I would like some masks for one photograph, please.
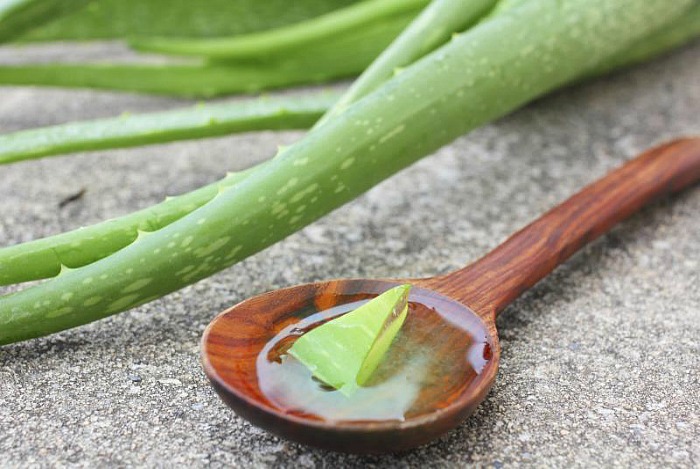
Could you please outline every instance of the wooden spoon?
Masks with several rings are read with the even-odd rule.
[[[587,187],[515,234],[491,252],[467,267],[445,275],[417,280],[383,280],[353,279],[335,280],[297,286],[266,293],[244,301],[215,318],[204,333],[202,344],[204,369],[221,398],[240,415],[258,426],[295,441],[328,449],[360,453],[394,452],[422,445],[452,429],[465,419],[485,397],[495,378],[500,354],[495,318],[506,306],[581,248],[651,201],[665,194],[676,192],[700,180],[700,137],[675,141],[650,150]],[[414,285],[410,300],[459,316],[467,323],[479,322],[486,332],[488,347],[487,363],[473,382],[447,397],[435,411],[400,421],[330,421],[287,412],[273,404],[260,390],[255,362],[265,344],[285,327],[307,315],[336,305],[374,296],[395,285],[409,282]],[[451,337],[435,337],[443,345]]]

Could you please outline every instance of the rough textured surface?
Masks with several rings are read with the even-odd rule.
[[[209,386],[199,366],[198,340],[206,324],[223,308],[264,290],[331,277],[409,277],[448,271],[476,258],[555,203],[648,146],[676,136],[700,133],[700,43],[656,62],[559,93],[457,141],[287,240],[212,278],[133,311],[54,336],[0,349],[0,465],[202,465],[325,467],[508,465],[587,466],[700,465],[700,392],[700,187],[652,206],[578,254],[501,315],[498,322],[503,347],[502,366],[497,383],[474,417],[439,441],[407,454],[365,458],[324,452],[286,442],[254,428],[226,409]],[[246,167],[271,155],[277,145],[292,142],[302,133],[266,133],[60,158],[0,168],[0,244],[9,245],[126,213],[220,177],[227,170]],[[177,107],[182,101],[93,92],[5,88],[0,89],[0,128],[2,132],[86,118]],[[58,201],[86,187],[85,197],[59,210]]]

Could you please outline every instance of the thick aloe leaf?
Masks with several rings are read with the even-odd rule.
[[[294,342],[288,353],[308,367],[316,378],[348,395],[352,394],[357,387],[365,384],[380,363],[407,316],[410,285],[407,284],[392,288],[356,309],[324,324],[306,333]]]
[[[358,74],[390,43],[411,20],[417,12],[413,11],[409,14],[403,14],[353,30],[335,34],[312,44],[298,46],[289,50],[282,56],[268,57],[269,62],[223,63],[177,65],[173,64],[148,65],[140,64],[75,64],[57,63],[53,64],[0,66],[0,84],[37,85],[99,88],[195,97],[208,97],[226,94],[255,92],[294,85],[325,82]]]
[[[138,115],[125,115],[121,117],[78,122],[17,132],[0,136],[0,164],[4,164],[36,158],[79,151],[126,147],[221,135],[256,130],[308,128],[337,100],[338,94],[329,92],[316,94],[301,98],[262,98],[251,101],[219,104],[201,105],[192,108]]]
[[[700,0],[691,9],[679,17],[672,26],[659,29],[641,41],[637,42],[633,47],[619,54],[597,67],[591,75],[600,75],[622,67],[633,65],[644,62],[682,45],[700,36]]]
[[[39,26],[42,24],[60,17],[67,14],[79,11],[89,0],[0,0],[0,42],[4,42],[15,38],[30,30]]]
[[[445,43],[455,33],[463,31],[482,17],[496,4],[498,0],[473,0],[467,3],[462,0],[434,0],[382,53],[362,74],[343,95],[329,112],[320,119],[316,125],[320,125],[346,109],[351,104],[372,91],[392,76],[395,71],[410,64]]]
[[[283,57],[290,53],[297,53],[307,47],[313,48],[320,43],[350,34],[358,33],[358,28],[372,27],[377,23],[381,26],[397,17],[406,16],[414,17],[430,0],[367,0],[302,22],[283,27],[242,36],[211,38],[143,38],[131,41],[131,45],[137,49],[178,55],[189,55],[223,59],[268,60],[271,56]],[[338,55],[345,55],[350,51],[336,50]]]
[[[139,230],[152,230],[166,225],[188,214],[214,198],[218,192],[240,182],[249,172],[231,174],[221,181],[146,209],[114,220],[110,220],[85,228],[6,248],[0,250],[0,285],[4,285],[54,276],[60,271],[62,263],[73,266],[82,266],[107,256],[131,243],[137,238]],[[662,28],[638,40],[631,46],[612,56],[581,77],[595,76],[657,56],[693,39],[700,35],[700,3],[696,3],[689,10]]]
[[[196,0],[93,0],[86,8],[58,19],[33,31],[26,36],[26,40],[107,39],[149,35],[186,37],[205,37],[240,34],[273,28],[307,19],[350,4],[356,0]]]
[[[379,304],[374,307],[379,311],[386,307],[390,307],[391,310],[389,315],[384,322],[381,329],[363,361],[357,375],[357,384],[362,385],[367,384],[376,370],[383,360],[386,354],[399,331],[403,325],[408,313],[408,297],[411,286],[407,284],[391,289],[396,290],[402,293],[400,298],[392,307],[388,299],[384,301],[384,305]]]
[[[305,138],[231,188],[220,191],[205,205],[163,228],[141,237],[112,255],[81,268],[63,272],[55,278],[0,299],[0,343],[23,340],[83,324],[137,306],[213,274],[274,243],[366,191],[374,185],[473,128],[504,115],[550,91],[580,79],[601,64],[631,48],[663,27],[669,27],[698,2],[687,0],[668,2],[661,0],[533,0],[475,26],[408,68],[325,124],[312,130]],[[0,268],[11,274],[24,268],[21,256],[10,263],[0,262]],[[76,250],[87,239],[76,239]]]
[[[0,66],[0,83],[16,85],[37,85],[107,89],[193,97],[211,97],[219,95],[239,93],[253,93],[263,90],[311,82],[310,73],[299,70],[289,70],[283,74],[278,70],[258,66],[252,67],[243,67],[196,65],[185,65],[101,64],[56,64]],[[316,81],[321,82],[330,77],[315,75]]]
[[[238,93],[249,93],[299,84],[320,83],[357,74],[366,67],[411,19],[412,15],[402,15],[384,23],[328,38],[309,46],[288,50],[283,62],[273,54],[266,63],[171,65],[87,64],[61,64],[0,66],[0,84],[87,87],[194,97],[208,97]],[[412,28],[422,34],[409,35],[397,49],[400,53],[390,50],[339,101],[330,116],[342,111],[349,103],[375,88],[397,64],[420,56],[420,47],[416,48],[413,43],[424,39],[427,44],[449,31],[458,21],[473,20],[492,2],[480,0],[470,3],[470,11],[464,10],[450,19],[440,31],[430,30],[436,37],[430,36],[419,27]],[[698,34],[698,4],[686,15],[681,16],[673,23],[642,39],[633,47],[602,64],[588,75],[594,75],[649,59],[688,41]],[[526,0],[511,0],[500,4],[487,18],[494,17],[496,11],[501,12],[519,7]]]
[[[267,162],[241,172],[231,173],[221,180],[185,194],[167,198],[163,202],[127,215],[56,235],[0,249],[0,286],[53,277],[64,271],[81,267],[97,261],[110,255],[148,235],[169,225],[208,203],[225,190],[240,183],[255,170],[267,164]],[[21,269],[12,268],[21,264]]]
[[[207,203],[223,191],[241,182],[250,174],[267,163],[262,164],[241,172],[228,174],[224,179],[183,195],[167,198],[164,202],[128,215],[106,221],[87,227],[9,247],[0,249],[0,285],[13,284],[55,276],[65,267],[76,268],[86,265],[108,256],[121,249],[137,241],[139,237],[163,228]],[[314,98],[320,106],[327,99],[326,105],[335,99],[331,93],[324,93]],[[280,104],[290,103],[297,100],[279,98],[270,101]],[[21,264],[23,269],[16,269],[11,266]],[[147,115],[133,117],[149,120]],[[148,125],[157,127],[156,123],[150,122]],[[175,115],[184,111],[173,111]],[[30,147],[32,141],[25,141]],[[97,135],[95,142],[100,142]]]

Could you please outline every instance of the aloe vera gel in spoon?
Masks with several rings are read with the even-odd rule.
[[[402,285],[393,288],[374,298],[337,305],[329,309],[312,312],[284,329],[265,345],[257,360],[257,371],[260,390],[275,405],[284,411],[331,421],[346,420],[368,421],[399,420],[434,411],[448,395],[477,375],[488,359],[490,352],[483,331],[469,328],[425,304],[411,302],[409,298],[410,285]],[[460,347],[450,346],[453,350],[443,350],[454,336],[458,335]]]

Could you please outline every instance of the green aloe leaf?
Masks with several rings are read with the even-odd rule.
[[[228,37],[208,38],[170,38],[146,37],[133,40],[129,42],[135,49],[179,55],[189,55],[219,59],[266,61],[271,57],[281,57],[302,52],[309,54],[308,47],[314,48],[318,45],[344,36],[362,33],[362,29],[377,27],[385,28],[388,23],[392,23],[397,18],[404,18],[403,27],[428,4],[430,0],[367,0],[305,21],[283,27],[251,34]]]
[[[304,20],[348,5],[357,0],[205,0],[92,0],[86,8],[60,18],[32,31],[25,38],[33,41],[106,39],[124,38],[143,35],[205,37],[240,34],[274,28]]]
[[[0,249],[0,286],[14,284],[56,276],[60,273],[79,268],[105,258],[188,215],[211,201],[224,191],[240,183],[256,170],[270,163],[266,162],[240,172],[229,173],[225,178],[182,195],[167,198],[160,203],[118,218],[110,219],[90,226]]]
[[[595,69],[593,76],[605,74],[619,68],[633,65],[647,61],[685,44],[700,36],[700,0],[684,14],[680,16],[672,25],[659,29],[629,49],[615,56]]]
[[[125,115],[120,117],[70,123],[0,135],[0,164],[4,164],[72,152],[127,147],[223,135],[258,130],[298,129],[310,127],[337,99],[338,93],[322,92],[303,97],[266,97],[241,102],[201,105],[185,109],[137,115]]]
[[[347,395],[352,394],[357,387],[366,384],[372,374],[379,365],[405,320],[408,310],[408,297],[411,286],[407,284],[392,288],[356,309],[324,324],[308,332],[295,341],[288,353],[308,367],[317,378]]]
[[[249,62],[143,65],[145,64],[75,63],[29,64],[0,66],[0,84],[76,87],[83,87],[193,97],[210,97],[239,93],[250,93],[302,84],[319,83],[355,75],[364,69],[389,43],[411,19],[410,15],[399,15],[386,23],[382,22],[322,40],[307,46],[286,50],[284,57],[272,53],[266,60],[258,63]],[[352,102],[376,88],[397,67],[409,64],[424,53],[439,45],[442,37],[461,23],[465,26],[479,18],[492,2],[488,0],[470,2],[469,8],[453,9],[449,3],[457,4],[460,0],[442,0],[432,3],[428,10],[437,11],[441,16],[438,21],[414,25],[368,69],[320,123],[342,111]],[[639,40],[637,44],[602,63],[586,76],[594,76],[650,59],[694,39],[700,29],[700,4],[696,3],[687,14],[680,16],[671,23]],[[499,4],[484,21],[525,4],[525,0],[513,0]]]
[[[476,25],[409,67],[283,152],[233,186],[217,189],[200,207],[150,234],[141,234],[117,252],[81,268],[63,271],[53,279],[0,298],[0,344],[48,334],[90,322],[144,303],[213,274],[274,243],[352,199],[393,174],[476,127],[504,115],[553,90],[580,80],[663,29],[672,29],[699,2],[691,0],[669,2],[662,0],[530,0]],[[25,258],[19,253],[15,258],[0,261],[0,270],[10,277],[23,275]],[[92,235],[76,235],[73,249],[79,252],[82,243],[92,242]]]
[[[89,0],[0,0],[0,42],[11,40],[38,26],[49,21],[70,13],[79,11]]]
[[[210,97],[228,94],[249,93],[304,84],[327,82],[331,80],[358,75],[390,43],[410,21],[414,15],[399,15],[386,21],[338,34],[305,46],[300,46],[283,55],[268,56],[267,61],[257,62],[228,62],[177,64],[69,63],[27,64],[0,66],[0,84],[30,85],[95,88],[192,97]]]
[[[0,83],[10,85],[31,85],[105,89],[145,93],[206,98],[229,94],[249,93],[307,83],[321,83],[337,77],[336,71],[326,71],[313,68],[305,70],[295,67],[288,67],[283,70],[269,66],[251,65],[245,66],[194,64],[161,64],[65,63],[50,63],[48,64],[28,64],[0,66]]]
[[[203,55],[213,61],[182,64],[157,64],[70,63],[24,64],[0,67],[0,84],[87,87],[186,96],[206,97],[237,93],[247,93],[302,84],[317,83],[357,75],[378,56],[420,11],[428,0],[372,0],[287,27],[231,38],[205,40],[164,38],[133,40],[133,44],[145,49],[186,54]]]
[[[351,104],[371,92],[392,76],[396,70],[409,65],[446,42],[456,33],[463,31],[475,23],[493,8],[498,0],[473,0],[467,3],[462,0],[434,0],[424,10],[382,53],[357,79],[336,103],[333,108],[320,119],[316,125],[320,125],[342,112]]]

